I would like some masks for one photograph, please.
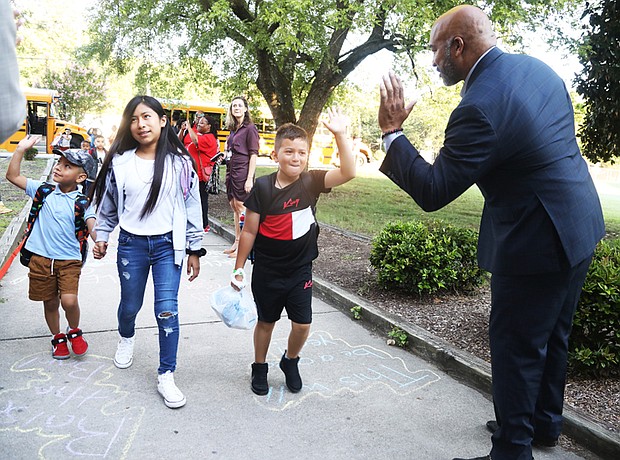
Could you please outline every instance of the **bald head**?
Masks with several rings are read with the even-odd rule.
[[[491,22],[485,13],[478,8],[470,5],[460,5],[446,12],[435,21],[431,31],[431,48],[436,55],[438,49],[443,49],[450,60],[450,65],[458,81],[463,80],[476,62],[487,50],[496,45],[496,37]],[[435,60],[434,65],[440,67],[439,63]]]

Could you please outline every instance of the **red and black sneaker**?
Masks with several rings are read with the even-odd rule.
[[[67,343],[67,336],[63,333],[59,333],[54,336],[51,342],[53,347],[52,356],[55,360],[56,359],[62,360],[70,358],[70,354],[69,349]]]
[[[73,353],[78,356],[84,355],[88,349],[88,343],[84,340],[82,330],[78,328],[75,328],[67,331],[67,338],[70,342]]]

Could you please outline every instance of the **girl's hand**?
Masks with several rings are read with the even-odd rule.
[[[93,255],[95,259],[101,259],[106,256],[108,243],[103,241],[100,241],[95,243],[93,247]]]
[[[189,255],[187,265],[187,274],[189,277],[188,279],[190,282],[197,278],[200,272],[200,260],[199,256],[195,255]]]
[[[329,118],[329,122],[323,122],[324,126],[335,135],[342,134],[346,134],[349,122],[349,118],[342,114],[339,108],[333,108],[329,107],[327,111]]]

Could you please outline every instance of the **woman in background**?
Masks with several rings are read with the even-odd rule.
[[[217,137],[217,123],[211,116],[204,116],[198,119],[196,126],[196,131],[194,131],[187,121],[183,122],[182,130],[187,129],[189,136],[190,142],[185,146],[193,159],[198,172],[200,196],[202,207],[202,220],[204,232],[207,232],[209,228],[208,221],[208,201],[209,195],[207,189],[209,179],[212,173],[214,164],[212,158],[219,152],[219,143]]]
[[[226,124],[230,132],[226,145],[226,149],[231,156],[227,163],[226,182],[227,196],[234,214],[235,232],[235,241],[231,247],[223,252],[235,259],[240,233],[239,225],[240,217],[245,211],[244,203],[253,187],[254,177],[259,146],[259,137],[257,128],[252,122],[247,101],[244,97],[239,96],[232,100],[227,113]]]

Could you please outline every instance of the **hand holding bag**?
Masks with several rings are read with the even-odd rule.
[[[212,294],[211,303],[212,308],[227,327],[246,330],[251,329],[256,325],[257,317],[256,306],[252,297],[247,289],[243,289],[239,291],[230,286],[226,286],[217,290]]]

